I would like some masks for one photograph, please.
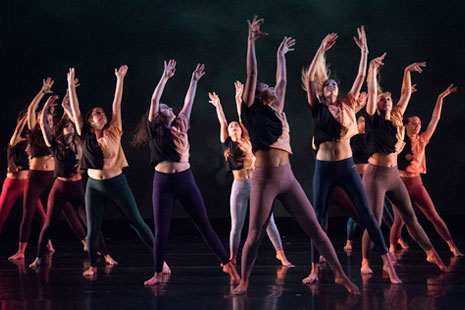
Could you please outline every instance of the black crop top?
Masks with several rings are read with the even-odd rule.
[[[398,106],[394,106],[391,112],[391,120],[387,120],[376,112],[371,116],[368,115],[366,119],[366,130],[368,147],[370,154],[377,153],[386,154],[399,153],[402,149],[405,143],[403,142],[404,138],[404,128],[402,122],[402,114]]]
[[[24,140],[17,143],[16,145],[12,146],[8,143],[7,152],[8,172],[16,172],[25,170],[29,170],[29,156],[26,151],[28,145],[27,141]]]
[[[150,164],[153,168],[159,163],[164,161],[175,162],[180,162],[180,156],[177,151],[169,128],[166,127],[162,122],[156,121],[152,123],[147,120],[147,126],[148,142],[150,149]]]
[[[55,161],[55,168],[54,173],[55,177],[71,177],[79,172],[80,160],[80,151],[79,146],[74,145],[71,147],[58,146],[54,139],[49,149],[53,156]]]
[[[104,159],[103,152],[101,148],[98,143],[96,136],[91,130],[88,125],[84,125],[82,131],[81,135],[82,151],[82,169],[103,169],[104,163]]]
[[[365,134],[363,132],[352,137],[350,141],[350,145],[352,150],[354,163],[357,164],[364,164],[368,163],[368,160],[371,154],[369,152]]]
[[[251,141],[253,153],[261,149],[269,149],[271,145],[277,141],[283,132],[282,122],[269,105],[257,103],[253,103],[249,108],[246,104],[242,104],[241,111],[241,118],[242,122],[248,131]]]
[[[29,141],[31,153],[31,157],[33,158],[47,156],[51,154],[50,151],[45,143],[42,132],[38,123],[33,129],[29,131]]]
[[[314,145],[318,148],[320,144],[329,141],[334,141],[340,139],[342,126],[334,117],[326,105],[320,103],[318,99],[315,99],[311,107],[312,112],[314,128]]]
[[[226,169],[229,171],[234,170],[249,169],[253,169],[253,157],[251,148],[250,143],[243,143],[241,146],[238,141],[233,141],[229,136],[223,144],[224,155],[226,162]]]

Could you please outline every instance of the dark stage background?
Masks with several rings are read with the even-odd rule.
[[[148,166],[148,148],[134,149],[129,146],[132,131],[149,105],[151,95],[162,73],[164,59],[175,58],[178,62],[176,74],[168,83],[162,100],[177,109],[181,108],[192,70],[197,62],[206,63],[206,74],[200,82],[192,114],[190,135],[192,168],[205,199],[209,215],[216,218],[229,216],[229,194],[232,177],[224,169],[216,111],[208,102],[207,91],[216,91],[221,97],[228,120],[236,119],[233,100],[234,92],[233,82],[237,79],[245,82],[245,61],[247,30],[246,20],[256,14],[265,18],[264,29],[270,36],[257,42],[257,55],[259,67],[259,80],[274,84],[276,49],[284,36],[293,36],[297,39],[296,51],[288,54],[288,86],[285,110],[291,127],[291,142],[294,154],[291,158],[294,173],[308,195],[312,197],[312,177],[314,165],[314,154],[311,148],[312,130],[311,114],[306,102],[306,96],[300,85],[300,72],[303,66],[308,65],[324,36],[330,32],[339,32],[339,39],[327,56],[334,75],[339,80],[342,92],[349,90],[355,77],[359,61],[359,50],[351,37],[356,34],[356,27],[363,24],[366,28],[371,59],[384,52],[388,53],[382,73],[382,86],[398,100],[404,67],[414,61],[428,61],[423,74],[413,74],[413,80],[418,86],[406,114],[418,114],[426,127],[438,94],[454,81],[459,91],[446,98],[441,121],[427,151],[428,174],[422,178],[441,214],[451,216],[464,214],[465,188],[465,143],[465,52],[463,41],[465,1],[298,1],[294,0],[278,1],[162,1],[31,1],[3,0],[0,9],[2,53],[0,136],[1,154],[0,171],[6,171],[5,147],[13,131],[18,110],[26,107],[40,89],[43,77],[50,76],[55,80],[54,91],[63,97],[66,87],[66,74],[68,66],[74,66],[81,83],[78,94],[83,112],[96,105],[100,105],[110,112],[115,86],[114,68],[125,63],[130,67],[125,82],[123,101],[124,149],[130,165],[125,171],[145,219],[151,218],[151,187],[153,170]],[[120,217],[115,209],[107,208],[107,219]],[[175,216],[184,218],[185,212],[178,207]],[[288,216],[278,207],[277,215]]]

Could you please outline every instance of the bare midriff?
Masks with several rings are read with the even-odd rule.
[[[283,150],[274,148],[263,150],[259,150],[255,152],[255,167],[262,168],[283,166],[289,163],[289,153]]]
[[[356,171],[360,174],[364,174],[365,170],[368,165],[367,163],[358,163],[360,164],[355,164]]]
[[[76,173],[78,174],[73,174],[72,176],[68,177],[57,177],[57,179],[63,181],[67,182],[71,182],[78,181],[82,179],[82,177],[81,173]]]
[[[6,176],[9,178],[14,179],[26,179],[28,175],[28,170],[20,170],[22,171],[14,172],[8,172]]]
[[[420,173],[416,172],[414,173],[408,172],[404,170],[399,170],[399,174],[401,177],[408,178],[416,177],[420,175]]]
[[[320,144],[316,157],[317,160],[324,161],[338,161],[346,159],[352,157],[352,151],[350,145],[350,139],[343,139],[345,140],[331,141],[327,141]]]
[[[368,161],[369,161],[369,163],[377,166],[388,167],[396,167],[397,165],[397,155],[396,153],[386,154],[379,153],[375,153],[373,154],[372,154]]]
[[[235,180],[240,180],[249,179],[251,178],[253,173],[253,169],[241,169],[239,170],[232,170],[233,175]]]
[[[189,169],[191,165],[187,162],[183,163],[179,162],[177,162],[164,161],[159,163],[155,166],[155,170],[162,173],[171,174],[182,172]]]
[[[87,169],[87,173],[89,177],[94,178],[92,179],[103,180],[110,179],[119,175],[122,173],[122,168],[113,167],[115,168],[99,169]]]
[[[54,159],[52,155],[47,155],[49,156],[36,157],[32,158],[30,162],[30,170],[45,171],[54,171],[55,165]]]

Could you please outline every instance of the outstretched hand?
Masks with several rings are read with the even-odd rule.
[[[255,15],[252,21],[248,20],[247,21],[249,29],[249,39],[256,40],[260,38],[268,35],[268,33],[263,32],[260,30],[260,26],[264,23],[264,19],[262,18],[257,18],[259,17]]]
[[[49,97],[44,105],[43,109],[44,111],[45,112],[50,111],[48,110],[53,111],[57,104],[56,103],[59,97],[57,95],[53,95]]]
[[[411,87],[411,92],[412,94],[416,92],[417,92],[417,87],[416,89],[417,84],[413,84]]]
[[[46,93],[48,94],[53,92],[51,89],[54,83],[54,80],[51,79],[51,77],[46,77],[48,78],[43,79],[43,84],[41,90],[44,94]]]
[[[324,38],[320,46],[320,49],[322,49],[324,53],[334,46],[335,43],[338,37],[337,33],[330,33]]]
[[[74,83],[78,82],[78,79],[75,78],[75,69],[74,67],[70,67],[68,72],[67,75],[67,81],[69,86],[75,86],[76,88],[76,84]]]
[[[380,56],[371,60],[370,65],[371,66],[375,67],[376,69],[384,65],[383,61],[387,53],[385,52]]]
[[[127,65],[123,65],[118,69],[115,68],[115,74],[118,79],[124,79],[126,75],[128,70],[128,66]]]
[[[291,37],[284,37],[284,38],[280,45],[278,49],[278,54],[283,55],[284,55],[289,51],[294,51],[293,45],[294,47],[296,40]]]
[[[215,92],[211,93],[209,92],[208,94],[210,99],[209,101],[213,106],[217,107],[221,106],[220,99],[219,97]]]
[[[366,36],[365,30],[363,24],[361,27],[357,28],[358,38],[354,36],[354,40],[357,45],[361,50],[362,52],[367,53],[368,53],[367,39]]]
[[[176,69],[176,62],[174,59],[170,59],[167,64],[166,59],[164,62],[164,71],[163,76],[169,79],[170,78],[174,76]]]
[[[234,82],[235,90],[235,98],[238,99],[242,100],[243,91],[244,89],[244,85],[238,80]]]
[[[448,88],[439,95],[440,98],[444,98],[452,93],[456,92],[457,91],[457,87],[453,87],[453,83],[449,85]]]
[[[410,72],[415,71],[419,73],[421,73],[423,72],[422,67],[426,67],[426,62],[416,62],[409,65],[405,68],[405,72],[406,71]]]
[[[203,64],[197,64],[196,68],[195,69],[192,74],[192,79],[196,81],[200,80],[203,76],[205,73],[205,65]]]

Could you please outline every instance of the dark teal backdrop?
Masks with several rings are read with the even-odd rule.
[[[440,123],[427,151],[428,174],[423,178],[442,215],[464,214],[465,190],[465,142],[465,52],[463,41],[465,5],[463,1],[276,1],[164,1],[33,1],[3,0],[0,9],[2,62],[0,116],[1,126],[0,145],[5,146],[14,128],[17,112],[26,106],[40,89],[42,77],[51,76],[55,79],[54,90],[62,97],[66,88],[66,74],[68,66],[74,66],[81,83],[78,93],[83,111],[98,104],[110,111],[115,85],[114,68],[125,63],[130,67],[125,83],[123,101],[124,147],[130,166],[125,171],[145,218],[151,218],[151,193],[152,171],[148,164],[148,149],[131,149],[129,142],[132,131],[147,108],[153,90],[163,70],[163,59],[174,58],[178,61],[176,75],[168,83],[162,100],[177,109],[181,108],[192,70],[197,62],[206,63],[206,76],[200,81],[192,116],[190,135],[192,167],[206,202],[209,214],[214,217],[229,217],[229,193],[232,176],[225,173],[219,140],[219,129],[214,108],[208,102],[207,91],[215,91],[221,96],[228,120],[236,119],[233,101],[235,79],[245,81],[245,60],[247,29],[246,19],[256,14],[266,19],[263,29],[271,35],[257,42],[257,54],[260,80],[273,84],[275,72],[275,52],[284,35],[293,36],[297,39],[296,51],[288,54],[288,86],[285,110],[291,127],[291,141],[294,153],[291,159],[295,174],[310,198],[314,158],[311,147],[312,129],[311,113],[307,107],[305,94],[300,85],[300,72],[311,60],[323,37],[329,32],[339,32],[339,39],[328,55],[328,60],[343,92],[349,90],[356,75],[360,51],[353,41],[357,26],[365,24],[370,52],[370,59],[384,52],[388,53],[382,73],[382,86],[399,98],[403,68],[413,61],[427,61],[428,65],[422,75],[414,74],[413,79],[419,91],[413,95],[407,114],[418,114],[426,127],[438,94],[454,81],[459,91],[446,99]],[[5,171],[5,152],[2,146],[1,171]],[[108,215],[116,213],[114,209],[108,209]],[[176,215],[185,215],[178,209]]]

